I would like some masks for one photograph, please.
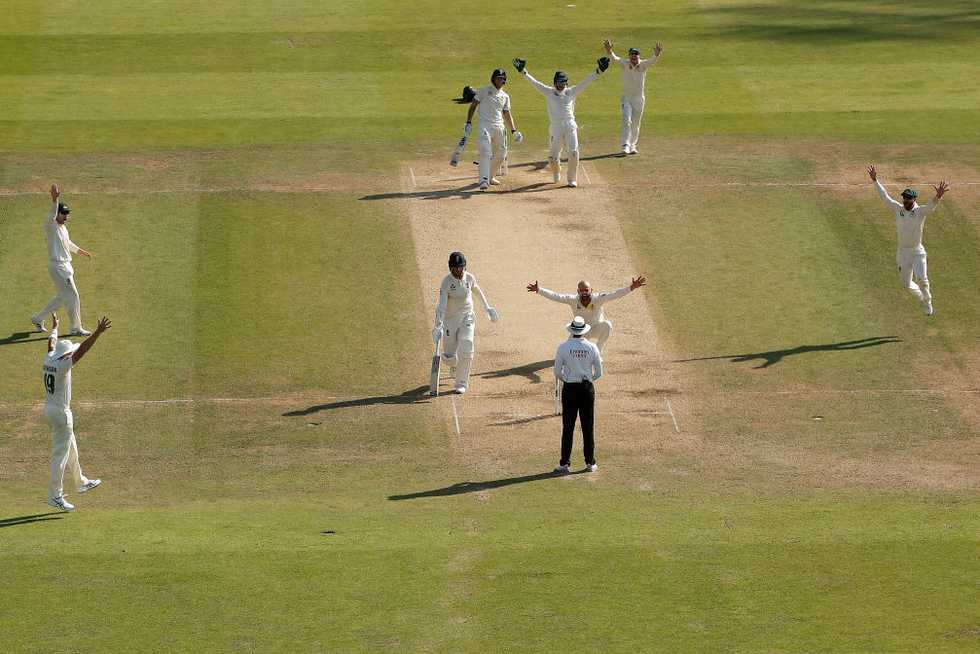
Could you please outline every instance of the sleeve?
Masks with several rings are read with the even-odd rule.
[[[505,111],[510,112],[511,108],[510,96],[508,95],[507,94],[504,106],[501,111]]]
[[[538,294],[547,299],[553,301],[574,306],[577,300],[577,296],[570,294],[561,294],[539,286]]]
[[[56,221],[58,201],[56,200],[52,202],[52,206],[50,211],[46,219],[46,223],[52,223]]]
[[[632,289],[629,285],[611,292],[605,292],[597,294],[595,300],[597,300],[597,304],[603,304],[610,301],[618,299],[630,293]]]
[[[574,97],[578,95],[592,82],[599,77],[599,73],[594,71],[586,76],[579,84],[575,85],[568,89],[568,93]]]
[[[875,183],[876,189],[879,195],[885,203],[894,208],[898,208],[902,206],[901,204],[889,196],[889,195],[880,181],[876,179]]]
[[[624,62],[627,60],[618,56],[613,52],[610,52],[609,55],[610,59],[621,66],[625,66]]]
[[[523,74],[526,80],[530,83],[533,88],[543,95],[547,95],[551,91],[551,87],[545,85],[534,78],[530,73],[525,70]]]
[[[448,301],[448,290],[447,281],[444,277],[444,279],[440,286],[439,299],[436,309],[435,316],[435,325],[442,325]]]
[[[927,216],[934,212],[939,205],[933,197],[927,204],[920,206],[923,215]]]
[[[592,381],[595,381],[601,378],[603,374],[603,364],[601,354],[598,349],[598,347],[593,344],[595,355],[593,363],[593,375]]]
[[[555,357],[554,374],[557,379],[562,379],[562,368],[563,366],[561,356],[561,345],[556,350]]]
[[[474,276],[472,276],[473,286],[473,291],[475,291],[477,295],[480,299],[482,304],[485,311],[489,311],[490,305],[482,289],[478,284]]]
[[[657,63],[658,57],[655,55],[650,58],[643,60],[640,65],[640,68],[645,71]]]
[[[75,243],[69,240],[68,243],[68,248],[72,254],[76,253],[81,249]]]

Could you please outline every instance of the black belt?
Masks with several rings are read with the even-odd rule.
[[[584,381],[574,382],[563,382],[564,384],[569,385],[592,385],[592,381],[588,380],[582,380]]]

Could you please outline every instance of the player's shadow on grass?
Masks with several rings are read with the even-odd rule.
[[[753,368],[765,368],[776,364],[788,356],[817,352],[841,352],[893,343],[900,343],[902,339],[892,336],[880,336],[835,343],[815,345],[803,345],[792,348],[752,353],[724,355],[676,360],[674,362],[686,362],[728,359],[733,363],[748,362],[758,360],[763,362]]]
[[[552,190],[555,186],[546,182],[538,182],[514,188],[506,189],[495,189],[491,191],[482,191],[478,189],[478,184],[474,183],[454,189],[446,189],[424,190],[405,192],[386,193],[361,196],[359,200],[366,201],[409,199],[416,199],[433,200],[453,198],[464,199],[470,199],[476,196],[537,192]]]
[[[554,360],[543,360],[537,362],[500,370],[481,373],[479,376],[485,379],[496,379],[514,376],[521,376],[526,378],[533,383],[541,383],[540,371],[554,367]]]
[[[430,399],[427,393],[429,389],[429,385],[424,385],[409,390],[399,395],[394,395],[347,399],[329,403],[314,405],[307,408],[286,412],[281,415],[288,417],[304,416],[314,413],[344,408],[348,408],[390,404],[398,405],[403,404],[410,404]]]
[[[0,528],[9,527],[38,522],[52,520],[58,520],[62,519],[62,512],[50,512],[48,513],[22,516],[0,519]]]
[[[40,338],[29,338],[32,334],[36,334],[38,332],[16,332],[7,337],[0,340],[0,345],[37,342],[47,340],[48,337],[46,335]]]
[[[477,482],[461,482],[448,486],[440,488],[399,495],[392,495],[387,498],[391,501],[396,501],[416,499],[431,497],[443,497],[495,489],[512,485],[550,479],[569,475],[560,475],[550,472],[544,472],[529,475]],[[585,468],[569,473],[573,475],[585,473]]]

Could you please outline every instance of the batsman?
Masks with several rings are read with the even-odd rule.
[[[471,273],[466,271],[466,258],[461,252],[455,251],[450,254],[448,264],[450,272],[441,283],[432,336],[437,352],[441,340],[443,352],[441,360],[455,369],[455,385],[452,393],[461,394],[466,392],[475,353],[475,315],[472,297],[474,290],[479,297],[489,320],[496,323],[499,319],[498,313],[489,303],[484,293]],[[437,395],[438,378],[430,393]]]
[[[523,136],[516,128],[512,114],[509,95],[502,90],[508,78],[505,70],[497,68],[490,75],[490,84],[477,89],[468,110],[467,119],[464,128],[464,140],[469,137],[472,130],[472,121],[474,113],[478,114],[479,124],[477,139],[479,154],[479,190],[487,190],[489,185],[500,184],[496,177],[507,157],[507,134],[505,130],[509,129],[516,143],[523,142]]]

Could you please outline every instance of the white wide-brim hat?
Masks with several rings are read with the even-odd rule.
[[[567,331],[574,335],[583,335],[587,333],[591,330],[591,325],[587,324],[582,316],[575,316],[572,322],[566,326]]]
[[[81,345],[66,339],[60,339],[57,343],[52,355],[58,360],[68,354],[74,353]]]

